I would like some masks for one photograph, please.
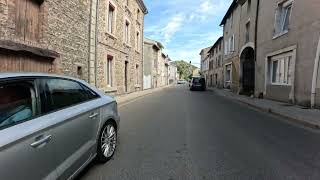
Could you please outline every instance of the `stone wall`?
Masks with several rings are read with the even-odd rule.
[[[14,0],[0,0],[0,39],[9,40],[23,44],[28,44],[29,46],[38,47],[55,51],[60,54],[60,58],[55,60],[57,70],[56,73],[77,77],[77,71],[80,66],[82,70],[82,79],[88,80],[88,48],[89,34],[90,0],[70,0],[66,1],[56,0],[44,0],[41,6],[39,40],[37,41],[27,42],[16,36],[15,27],[16,26],[15,19],[15,5]]]
[[[127,6],[125,0],[118,1],[112,0],[101,0],[99,8],[98,25],[98,40],[99,44],[98,46],[97,69],[97,86],[106,92],[116,94],[123,94],[142,90],[143,86],[143,49],[142,51],[143,43],[144,12],[143,13],[136,0],[129,0],[129,6]],[[114,33],[112,34],[108,32],[107,17],[108,19],[108,7],[110,2],[115,8],[115,15],[116,17]],[[113,68],[112,72],[113,76],[113,84],[109,88],[106,81],[106,64],[108,55],[113,57]],[[130,44],[124,44],[124,34],[125,22],[127,19],[130,23]],[[125,92],[125,62],[128,62],[128,92]],[[140,31],[140,47],[136,48],[136,32]],[[138,20],[137,16],[137,10],[140,9],[140,16]],[[137,75],[136,67],[138,64],[138,76]],[[137,84],[136,82],[137,77],[139,82]]]

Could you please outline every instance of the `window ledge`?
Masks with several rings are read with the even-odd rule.
[[[107,32],[106,31],[106,35],[111,38],[114,39],[118,39],[114,34]]]
[[[141,88],[141,85],[137,84],[136,83],[135,88]]]
[[[290,31],[287,30],[285,31],[284,31],[273,36],[272,40],[273,38],[273,40],[285,35]]]
[[[276,83],[272,83],[269,85],[276,86],[293,86],[289,84]]]

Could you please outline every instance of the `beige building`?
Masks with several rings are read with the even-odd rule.
[[[223,37],[220,37],[214,44],[209,51],[209,70],[208,75],[209,77],[208,82],[208,86],[211,87],[215,87],[222,88],[224,87],[224,83],[223,58]]]
[[[268,0],[266,1],[260,1],[260,8],[258,18],[257,57],[256,70],[256,87],[255,94],[276,100],[293,103],[306,106],[320,106],[320,74],[319,67],[320,45],[320,1],[284,0],[280,1],[276,0]]]
[[[255,40],[256,37],[255,32],[256,22],[257,4],[258,0],[234,0],[229,8],[222,21],[220,26],[223,26],[224,48],[224,86],[231,89],[235,92],[250,95],[254,93],[255,85],[255,60],[254,62]]]
[[[169,84],[169,62],[171,61],[169,57],[163,53],[163,49],[164,49],[163,45],[161,43],[154,40],[149,39],[145,38],[144,41],[144,81],[147,87],[151,88],[155,88],[164,86]]]
[[[209,83],[208,81],[209,79],[209,53],[208,53],[211,48],[211,46],[206,48],[205,48],[201,50],[200,54],[201,58],[201,63],[200,72],[201,76],[205,78],[207,85],[208,87]]]
[[[108,93],[119,94],[129,93],[141,90],[143,89],[143,45],[144,23],[144,15],[148,12],[142,0],[101,0],[99,4],[97,26],[98,24],[97,52],[96,71],[97,87]]]
[[[158,87],[159,75],[158,77],[159,62],[159,58],[163,48],[164,48],[162,44],[161,43],[150,39],[144,38],[144,64],[143,68],[144,80],[144,89],[147,89],[154,88]]]

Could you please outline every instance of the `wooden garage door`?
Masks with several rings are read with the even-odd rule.
[[[46,72],[44,73],[54,72],[54,70],[53,59],[46,58],[44,57],[38,56],[28,53],[16,52],[8,50],[0,49],[0,72]]]

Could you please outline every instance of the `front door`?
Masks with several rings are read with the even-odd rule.
[[[34,80],[28,79],[20,81],[0,82],[0,179],[14,179],[18,180],[33,179],[56,179],[56,171],[55,171],[57,164],[55,163],[54,152],[55,147],[53,142],[55,137],[53,135],[52,128],[53,124],[52,119],[45,118],[40,115],[39,100]]]
[[[255,83],[255,67],[254,60],[252,59],[246,59],[243,63],[243,78],[242,82],[243,86],[243,93],[248,95],[252,95],[254,93]]]

